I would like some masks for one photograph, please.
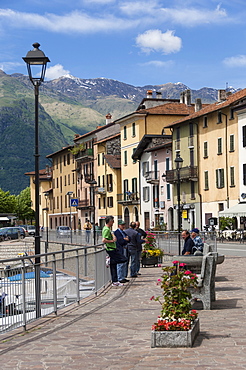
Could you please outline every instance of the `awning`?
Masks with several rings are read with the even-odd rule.
[[[7,217],[0,217],[0,221],[9,221],[9,218]]]
[[[240,203],[223,211],[219,212],[219,217],[246,217],[246,203]]]

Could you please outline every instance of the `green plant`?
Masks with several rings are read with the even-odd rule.
[[[147,231],[146,242],[144,245],[141,257],[159,257],[163,256],[163,251],[160,249],[156,247],[156,241],[155,234],[152,233]]]
[[[69,151],[74,155],[78,154],[79,152],[84,150],[85,148],[83,143],[76,145],[71,149],[68,149],[68,151]]]
[[[197,317],[197,313],[195,310],[191,310],[192,305],[191,302],[191,294],[189,288],[197,286],[197,276],[190,271],[184,269],[185,264],[174,261],[174,266],[170,267],[166,267],[162,269],[164,273],[162,279],[158,279],[158,285],[160,284],[163,291],[162,296],[151,297],[151,299],[159,302],[162,306],[160,318],[158,316],[157,322],[152,326],[152,330],[158,331],[175,330],[189,330],[193,321]]]
[[[219,227],[221,231],[222,229],[222,231],[226,229],[233,230],[235,227],[235,219],[230,217],[220,217],[219,220]]]

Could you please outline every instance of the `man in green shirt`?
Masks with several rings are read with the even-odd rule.
[[[105,220],[105,225],[102,231],[102,241],[106,246],[106,250],[110,258],[110,269],[112,281],[112,285],[114,286],[118,286],[125,285],[118,281],[117,270],[117,264],[126,262],[127,258],[121,254],[120,253],[116,248],[116,242],[117,240],[115,236],[112,232],[111,229],[114,222],[114,217],[112,216],[107,216]]]

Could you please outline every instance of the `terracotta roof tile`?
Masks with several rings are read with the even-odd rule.
[[[116,169],[120,169],[121,167],[121,156],[119,155],[113,156],[115,155],[105,155],[105,159],[107,163],[108,163],[111,168]]]
[[[194,105],[187,106],[186,104],[177,102],[170,102],[172,103],[168,103],[154,107],[153,107],[146,109],[142,109],[136,112],[139,113],[144,113],[146,112],[150,114],[158,114],[177,115],[189,115],[193,113],[194,113]]]

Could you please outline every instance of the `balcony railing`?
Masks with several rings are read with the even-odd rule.
[[[191,181],[189,180],[197,181],[198,179],[198,167],[196,166],[188,166],[180,169],[180,181]],[[169,183],[176,183],[178,179],[178,173],[176,169],[172,169],[174,170],[170,170],[166,171],[166,181]]]
[[[79,151],[75,156],[75,158],[76,160],[81,162],[85,162],[93,160],[94,157],[93,148],[89,148],[82,151]]]
[[[84,200],[79,200],[78,208],[84,207],[88,207],[89,205],[89,200],[87,199],[82,199]]]
[[[140,200],[138,192],[134,193],[132,193],[129,191],[124,193],[118,194],[117,195],[117,202],[120,204],[126,205],[133,204],[139,204],[140,202]]]
[[[89,183],[94,180],[94,174],[84,174],[84,181],[87,183]]]
[[[160,175],[159,171],[148,171],[150,172],[146,172],[145,176],[146,180],[146,182],[153,184],[155,184],[159,183]]]

